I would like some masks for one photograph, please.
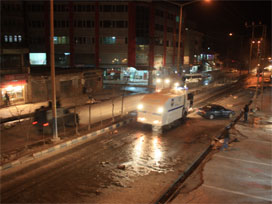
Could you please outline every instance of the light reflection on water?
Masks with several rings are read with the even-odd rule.
[[[133,166],[133,168],[137,169],[140,167],[148,167],[155,168],[152,170],[155,170],[160,163],[161,165],[161,163],[163,159],[163,148],[161,138],[157,135],[142,135],[144,134],[137,136],[134,146],[131,153],[132,160],[131,163]]]
[[[153,160],[154,160],[156,165],[158,165],[158,163],[161,159],[162,155],[161,147],[161,143],[160,138],[159,139],[156,135],[153,139]]]

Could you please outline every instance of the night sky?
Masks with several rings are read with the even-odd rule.
[[[245,25],[246,20],[250,25],[254,20],[255,24],[259,24],[260,21],[267,26],[267,35],[268,41],[267,45],[270,49],[269,48],[268,52],[271,56],[271,1],[218,1],[210,0],[210,2],[197,2],[193,4],[185,6],[183,9],[184,17],[185,22],[186,19],[194,21],[196,24],[196,29],[206,34],[216,41],[217,43],[213,46],[213,50],[225,54],[224,49],[229,39],[228,33],[232,32],[236,39],[243,37],[244,42],[248,42],[247,41],[251,35],[251,28],[246,28]],[[180,3],[189,2],[187,1],[177,1]],[[256,35],[260,35],[261,32],[258,34],[256,29]]]

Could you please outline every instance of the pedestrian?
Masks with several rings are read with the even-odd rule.
[[[223,151],[228,148],[228,146],[230,138],[229,132],[230,128],[230,126],[227,126],[226,128],[226,132],[225,132],[223,145],[221,146],[220,151]]]
[[[247,122],[248,118],[249,107],[248,104],[246,104],[243,110],[244,110],[244,122]]]
[[[10,98],[8,93],[6,91],[5,96],[5,102],[6,106],[9,106],[10,104]]]

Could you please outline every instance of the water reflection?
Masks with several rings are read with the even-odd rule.
[[[136,142],[134,149],[134,154],[136,158],[134,158],[134,160],[139,158],[140,157],[142,153],[142,149],[144,140],[144,135],[143,135],[139,137]]]
[[[161,142],[160,138],[157,137],[159,136],[155,136],[153,139],[153,160],[154,160],[156,165],[158,165],[158,163],[161,159],[162,155],[161,146]]]
[[[163,155],[163,151],[162,138],[158,135],[146,135],[140,134],[142,135],[137,135],[137,138],[134,145],[131,155],[134,168],[144,167],[145,166],[150,168],[151,167],[154,171],[155,166],[159,166],[159,164],[162,165]]]

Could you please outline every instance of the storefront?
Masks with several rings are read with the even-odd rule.
[[[26,76],[24,75],[5,75],[2,80],[1,83],[1,93],[2,105],[5,104],[5,99],[6,101],[5,94],[7,93],[9,97],[10,103],[12,105],[20,103],[25,103],[26,96],[25,92],[26,88]]]

